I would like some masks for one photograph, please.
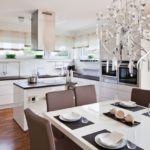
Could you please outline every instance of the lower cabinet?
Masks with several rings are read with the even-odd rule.
[[[7,106],[10,107],[9,105],[14,104],[13,93],[13,83],[16,81],[20,81],[18,80],[6,80],[4,81],[0,81],[0,108],[6,108]]]
[[[13,102],[13,81],[0,81],[0,106],[10,104],[14,103]]]

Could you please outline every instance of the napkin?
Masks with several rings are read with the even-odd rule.
[[[116,132],[111,132],[111,133],[104,135],[106,136],[100,137],[101,142],[105,144],[106,145],[113,145],[113,146],[117,144],[123,137],[123,134],[120,133],[115,131]]]

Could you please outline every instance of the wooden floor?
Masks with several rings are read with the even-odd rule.
[[[0,150],[29,150],[29,140],[28,133],[23,132],[20,128],[15,122],[13,119],[13,110],[11,109],[3,109],[5,110],[0,110]]]

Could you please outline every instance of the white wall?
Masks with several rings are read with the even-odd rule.
[[[13,63],[9,63],[7,62],[8,60],[3,59],[3,61],[0,61],[0,76],[4,76],[3,73],[5,70],[6,74],[5,76],[15,76],[19,75],[19,63],[20,65],[20,75],[23,76],[29,76],[33,74],[37,73],[37,71],[42,72],[42,74],[46,74],[53,75],[59,74],[61,73],[61,69],[55,69],[59,66],[64,66],[64,67],[68,66],[71,62],[71,60],[63,60],[57,61],[59,60],[53,60],[37,59],[29,59],[17,60],[13,60]],[[10,59],[9,61],[11,61]]]
[[[150,71],[148,71],[148,62],[147,64],[148,60],[148,57],[147,59],[146,57],[145,62],[143,62],[140,72],[140,86],[142,89],[146,89],[150,90]],[[142,41],[142,45],[148,52],[150,49],[150,42],[143,40]],[[149,61],[150,59],[150,54],[149,56]]]

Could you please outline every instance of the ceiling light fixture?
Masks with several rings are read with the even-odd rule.
[[[150,29],[149,25],[150,19],[150,14],[148,15],[145,14],[145,8],[146,4],[144,0],[112,0],[110,7],[103,12],[97,13],[97,27],[96,29],[99,40],[100,45],[100,53],[102,52],[101,51],[105,51],[108,55],[108,61],[112,59],[112,63],[114,70],[118,69],[119,66],[123,58],[123,54],[127,55],[129,62],[129,66],[128,64],[130,75],[132,76],[133,74],[134,60],[137,59],[138,55],[142,50],[145,54],[145,57],[139,56],[142,58],[149,56],[150,51],[141,46],[141,40],[143,39],[147,41],[150,41]],[[136,64],[140,64],[141,60],[144,60],[139,58],[139,62]]]

